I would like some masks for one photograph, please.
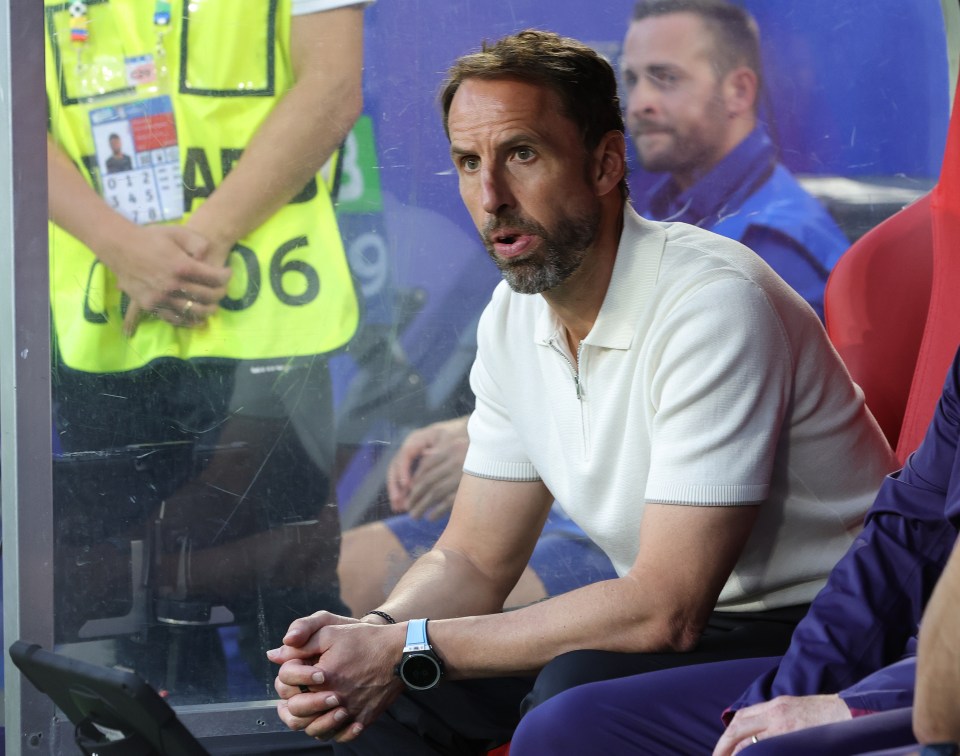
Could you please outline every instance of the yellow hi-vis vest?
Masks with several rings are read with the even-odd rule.
[[[290,63],[290,0],[172,0],[171,24],[162,36],[154,23],[155,0],[87,0],[88,41],[71,42],[70,2],[45,0],[46,85],[52,138],[71,157],[94,188],[101,185],[89,115],[92,109],[153,96],[152,84],[128,87],[126,69],[129,59],[154,54],[160,39],[179,144],[185,199],[183,220],[217,187],[268,114],[294,81]],[[124,299],[113,274],[79,240],[50,223],[51,306],[54,330],[61,359],[68,367],[97,374],[137,369],[159,358],[267,359],[322,354],[344,346],[358,328],[359,308],[327,186],[319,174],[298,196],[235,246],[228,263],[234,271],[227,295],[205,329],[178,328],[155,318],[144,319],[131,339],[122,334]]]

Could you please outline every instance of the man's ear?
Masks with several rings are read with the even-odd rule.
[[[620,131],[609,131],[601,139],[593,154],[594,159],[591,178],[594,184],[597,196],[602,196],[617,188],[626,172],[626,146],[624,133]]]
[[[727,115],[732,118],[741,116],[745,114],[754,112],[758,93],[758,78],[756,72],[746,66],[740,66],[729,71],[723,80],[722,88]]]

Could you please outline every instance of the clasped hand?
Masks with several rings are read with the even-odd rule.
[[[131,299],[124,320],[124,331],[132,337],[142,313],[150,313],[178,327],[190,327],[199,325],[216,312],[220,300],[226,293],[231,271],[223,265],[227,256],[206,238],[184,226],[148,226],[134,228],[123,255],[118,256],[113,266],[119,286]]]
[[[403,626],[370,624],[324,611],[292,622],[281,647],[267,652],[268,659],[281,665],[274,687],[280,698],[277,709],[281,719],[290,729],[303,731],[312,737],[346,742],[354,739],[392,703],[404,687],[394,673],[404,641]]]

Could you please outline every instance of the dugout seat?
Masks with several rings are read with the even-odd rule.
[[[931,192],[881,223],[852,245],[836,265],[828,281],[825,294],[825,317],[827,332],[865,397],[901,462],[918,446],[932,417],[949,366],[960,342],[960,143],[960,111],[953,109],[939,181]]]
[[[928,194],[869,231],[842,256],[829,277],[825,293],[825,321],[828,334],[855,381],[863,391],[867,403],[893,448],[897,448],[929,310],[933,263],[933,239],[931,213],[932,194]]]

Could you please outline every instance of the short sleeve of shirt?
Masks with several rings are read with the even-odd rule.
[[[365,6],[371,4],[375,0],[292,0],[292,7],[291,12],[293,16],[302,15],[344,7],[359,5]]]
[[[784,327],[765,293],[753,282],[733,276],[705,284],[681,300],[648,337],[652,339],[647,381],[654,410],[650,426],[651,462],[645,497],[650,502],[703,505],[723,505],[761,501],[768,496],[782,424],[789,405],[794,371]]]

